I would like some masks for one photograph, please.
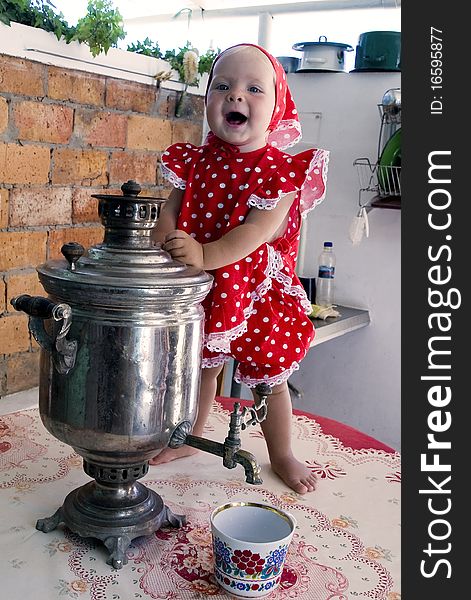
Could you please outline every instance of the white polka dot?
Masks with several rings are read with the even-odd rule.
[[[289,175],[291,178],[295,177],[295,173],[294,172],[290,172]]]
[[[207,212],[205,216],[208,218],[211,218],[212,217],[212,213],[211,212]]]
[[[263,322],[269,322],[269,318],[268,317],[264,317],[263,320]]]
[[[197,216],[194,212],[191,216],[193,219],[197,218]]]
[[[222,294],[221,292],[221,298],[227,298],[227,293],[223,292]]]
[[[240,347],[237,347],[237,351],[240,352],[242,351],[242,347],[238,346]]]
[[[234,179],[238,176],[234,173],[232,174],[231,175],[231,179]]]
[[[262,182],[263,184],[263,179],[261,178],[260,177],[257,181],[257,183],[261,184]]]
[[[281,363],[285,361],[285,358],[284,357],[280,357],[279,360],[280,364]]]
[[[235,316],[231,317],[231,322],[236,322],[237,318],[238,317]]]
[[[223,278],[229,278],[229,273],[225,272],[223,272],[222,275]]]
[[[252,361],[252,357],[251,356],[247,356],[247,359],[249,362]]]
[[[274,355],[273,354],[272,352],[268,352],[266,356],[269,358],[270,358]]]
[[[224,208],[224,204],[220,203],[218,203],[217,207],[220,208]]]
[[[226,184],[224,183],[220,183],[220,188],[225,188],[226,186]]]
[[[245,259],[245,261],[250,263],[251,261],[252,263],[252,258],[249,256],[248,255]]]
[[[216,178],[217,177],[217,173],[213,173],[211,176],[212,178]]]
[[[238,284],[234,284],[233,287],[234,289],[238,290],[240,286]]]
[[[245,168],[244,169],[245,172],[250,172],[251,170],[251,168],[249,167],[247,167]]]
[[[222,328],[222,324],[221,322],[217,322],[216,325],[216,327],[220,328],[221,326]]]

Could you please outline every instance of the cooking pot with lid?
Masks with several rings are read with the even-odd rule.
[[[300,60],[298,57],[290,56],[278,56],[277,59],[280,63],[286,73],[296,72],[299,66]]]
[[[293,50],[301,51],[302,55],[300,65],[296,72],[316,72],[320,71],[333,72],[345,72],[345,52],[353,51],[353,47],[347,44],[334,42],[328,42],[326,36],[320,36],[318,42],[303,42],[297,43],[292,46]]]
[[[353,71],[401,71],[401,33],[396,31],[369,31],[361,34],[356,48],[355,61],[355,67]]]

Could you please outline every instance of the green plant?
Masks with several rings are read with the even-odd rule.
[[[122,17],[118,10],[113,8],[111,0],[89,0],[87,7],[87,15],[78,21],[75,32],[71,39],[87,43],[94,58],[101,52],[107,53],[110,47],[116,47],[119,40],[125,38],[126,34],[122,26]]]
[[[220,52],[220,48],[216,51],[212,49],[208,49],[205,54],[202,54],[199,59],[198,70],[199,74],[209,73],[211,69],[213,63],[216,57]]]
[[[65,37],[69,42],[74,32],[74,28],[70,27],[64,19],[64,15],[60,12],[56,14],[53,9],[55,8],[53,4],[50,0],[0,0],[0,21],[7,25],[12,21],[37,28],[54,33],[58,39]]]
[[[163,56],[158,43],[156,41],[155,43],[147,37],[146,37],[143,42],[138,41],[127,46],[127,51],[133,52],[149,56],[156,58],[161,58]]]
[[[53,9],[55,8],[52,0],[0,0],[0,21],[10,26],[11,21],[43,29],[54,33],[58,39],[64,38],[67,43],[75,40],[88,45],[93,56],[97,56],[101,52],[107,53],[110,47],[116,47],[118,40],[123,39],[126,34],[122,26],[122,17],[118,10],[113,8],[112,0],[88,0],[87,14],[79,20],[76,27],[69,26],[62,13],[56,14]]]

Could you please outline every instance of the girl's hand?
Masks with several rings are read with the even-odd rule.
[[[192,237],[182,230],[174,230],[167,234],[162,248],[169,253],[173,258],[192,266],[202,269],[204,264],[203,246]]]

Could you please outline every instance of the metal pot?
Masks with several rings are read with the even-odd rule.
[[[79,535],[103,540],[111,553],[108,563],[119,569],[126,561],[126,550],[133,538],[152,533],[164,525],[182,526],[185,517],[172,514],[158,494],[136,481],[147,473],[149,459],[167,446],[174,448],[187,444],[223,457],[223,465],[230,468],[242,463],[249,483],[261,483],[260,468],[252,455],[240,449],[240,429],[265,418],[267,390],[259,388],[262,398],[256,409],[240,411],[237,402],[230,417],[229,433],[224,443],[189,435],[196,415],[199,389],[204,312],[201,303],[212,285],[212,277],[205,272],[173,260],[151,237],[163,199],[138,196],[141,187],[131,180],[122,186],[123,195],[94,195],[99,201],[99,213],[105,229],[104,241],[85,252],[83,247],[73,242],[63,245],[64,260],[53,260],[37,267],[40,280],[49,298],[24,296],[12,299],[13,307],[30,315],[29,328],[41,347],[39,406],[41,418],[48,431],[61,441],[73,447],[84,459],[84,471],[96,480],[71,492],[53,517],[38,520],[36,527],[48,533],[62,522]]]
[[[401,67],[401,33],[396,31],[372,31],[363,33],[359,37],[359,41],[356,48],[355,61],[355,67],[353,71],[400,71]]]
[[[345,72],[345,52],[353,51],[353,47],[347,44],[332,42],[328,42],[326,36],[320,36],[318,42],[305,42],[297,43],[292,46],[293,50],[301,51],[303,54],[297,72],[315,72],[319,71],[336,72]]]
[[[288,56],[280,56],[275,58],[279,61],[283,68],[286,73],[296,72],[299,66],[300,60],[298,57]]]

